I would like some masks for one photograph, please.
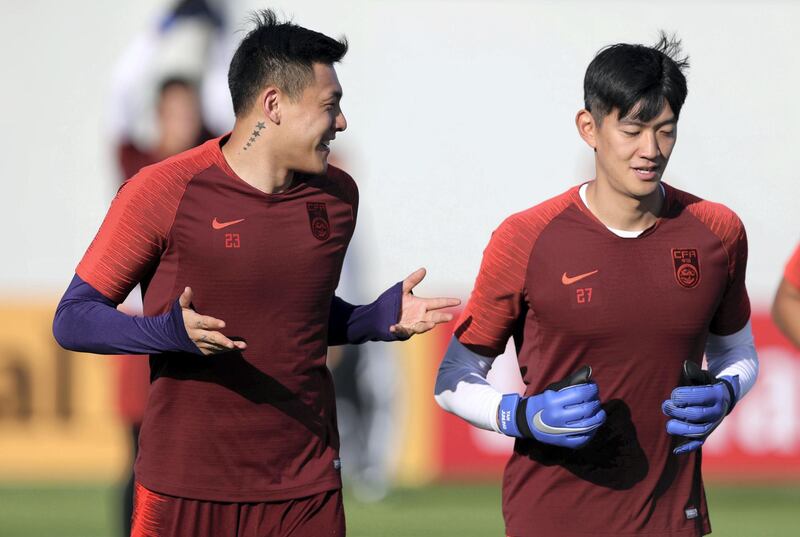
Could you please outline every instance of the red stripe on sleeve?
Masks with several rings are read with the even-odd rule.
[[[211,140],[205,144],[142,170],[120,188],[97,234],[78,265],[76,272],[81,278],[111,300],[118,303],[123,301],[128,294],[153,267],[158,261],[167,243],[167,238],[180,202],[187,185],[192,177],[221,158],[221,152],[211,144],[218,144],[218,140]]]
[[[487,356],[496,356],[502,353],[522,310],[528,261],[535,242],[546,225],[573,202],[577,187],[563,194],[525,211],[510,216],[495,230],[484,252],[482,263],[471,296],[457,325],[455,334],[459,341],[476,353]]]

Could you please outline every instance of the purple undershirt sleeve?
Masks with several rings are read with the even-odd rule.
[[[155,316],[133,317],[117,310],[117,305],[79,277],[76,274],[57,307],[53,324],[53,333],[57,342],[67,350],[100,354],[155,354],[167,352],[181,352],[202,354],[186,333],[180,306],[177,299],[168,313]]]
[[[404,339],[397,336],[389,331],[389,327],[397,323],[400,317],[402,304],[402,282],[398,282],[379,296],[373,303],[359,306],[350,304],[338,297],[334,296],[331,306],[330,312],[328,344],[332,346],[347,344],[358,344],[370,341],[396,341]]]

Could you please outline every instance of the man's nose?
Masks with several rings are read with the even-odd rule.
[[[342,111],[340,111],[336,118],[335,127],[337,132],[344,131],[347,127],[347,121]]]

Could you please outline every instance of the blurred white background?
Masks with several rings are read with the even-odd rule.
[[[796,32],[800,24],[800,2],[784,1],[410,1],[294,1],[269,2],[300,24],[333,36],[346,35],[352,48],[338,69],[345,92],[343,107],[350,126],[332,145],[361,187],[361,212],[357,240],[369,248],[363,286],[377,293],[421,264],[430,269],[423,291],[468,296],[489,234],[506,215],[533,205],[593,175],[592,153],[577,136],[573,119],[582,104],[583,71],[599,48],[617,42],[654,43],[659,29],[678,33],[691,60],[688,99],[681,115],[678,144],[664,179],[673,185],[732,207],[746,223],[750,240],[749,287],[756,307],[767,307],[789,253],[800,237],[800,176],[794,152],[800,143],[800,114],[796,94],[800,79]],[[55,1],[3,2],[0,35],[2,69],[0,131],[4,254],[0,269],[0,295],[56,298],[62,292],[101,221],[114,192],[117,176],[107,124],[111,71],[125,49],[166,8],[164,0],[55,2]],[[240,0],[224,4],[233,27],[242,28],[247,10],[268,4]],[[244,34],[229,33],[233,44]]]

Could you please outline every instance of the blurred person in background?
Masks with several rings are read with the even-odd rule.
[[[224,20],[217,10],[205,0],[181,0],[154,19],[154,23],[139,34],[124,51],[112,74],[108,128],[110,138],[115,144],[126,143],[147,154],[145,160],[165,154],[174,154],[174,148],[163,147],[162,126],[166,128],[189,129],[179,124],[183,121],[178,115],[192,116],[194,104],[178,95],[177,99],[186,103],[183,113],[179,108],[170,106],[170,117],[160,117],[162,98],[169,80],[190,83],[192,93],[207,94],[205,81],[209,72],[216,68],[216,62],[224,46]],[[230,129],[232,120],[213,124],[212,132],[221,133]],[[204,126],[209,124],[205,99],[200,99]],[[181,133],[169,137],[176,146],[186,144],[177,138]],[[173,93],[180,93],[176,87]]]
[[[800,349],[800,244],[796,249],[785,267],[784,274],[776,293],[772,307],[772,313],[775,323],[786,336],[796,347]]]
[[[356,307],[333,295],[357,217],[358,189],[351,176],[327,163],[330,142],[348,126],[340,105],[343,93],[334,66],[347,52],[347,43],[279,19],[267,9],[252,17],[256,27],[243,39],[230,65],[229,84],[236,120],[232,132],[142,170],[123,185],[57,308],[53,328],[55,339],[68,350],[105,354],[150,354],[151,386],[140,434],[132,534],[174,536],[262,534],[345,535],[333,385],[325,363],[327,345],[406,339],[453,318],[440,309],[460,304],[458,299],[417,297],[411,292],[426,275],[422,268],[390,288],[371,304]],[[145,316],[132,318],[115,308],[141,281]]]
[[[661,181],[676,141],[678,120],[687,92],[680,42],[663,34],[656,46],[617,44],[602,49],[590,63],[584,79],[585,107],[575,116],[578,133],[595,154],[595,179],[506,219],[491,237],[472,293],[438,372],[434,397],[443,408],[479,427],[517,438],[504,474],[502,503],[507,535],[514,537],[560,537],[642,535],[657,537],[699,536],[711,532],[701,472],[700,446],[754,384],[759,366],[750,326],[750,304],[745,285],[747,241],[743,224],[732,210],[671,187]],[[499,393],[485,380],[493,361],[513,335],[525,388],[524,396]],[[705,351],[709,371],[699,369]]]
[[[125,180],[131,178],[142,168],[201,144],[213,137],[204,124],[201,115],[198,89],[195,82],[180,76],[167,77],[159,86],[156,123],[157,138],[152,147],[142,147],[129,137],[125,137],[118,146],[118,158]]]

